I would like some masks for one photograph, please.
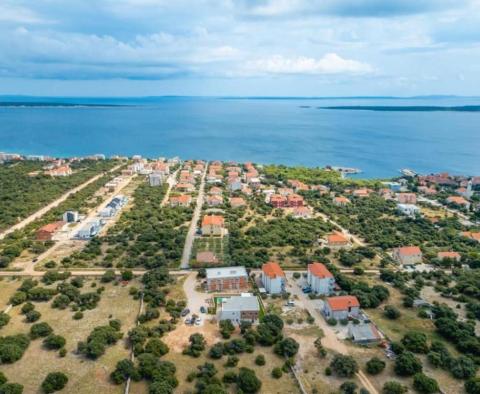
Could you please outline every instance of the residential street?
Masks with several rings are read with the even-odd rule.
[[[185,269],[189,267],[189,262],[194,240],[197,228],[197,224],[199,220],[204,200],[204,195],[205,179],[208,167],[208,162],[207,162],[202,176],[198,194],[196,202],[196,205],[185,242],[180,268]]]
[[[56,207],[61,203],[65,201],[69,196],[81,190],[97,180],[104,175],[101,173],[91,178],[82,184],[70,190],[54,201],[32,214],[15,225],[6,230],[0,234],[0,240],[4,238],[7,235],[15,231],[23,228],[34,221],[42,216],[50,210]],[[116,170],[123,165],[118,165],[107,172],[111,172],[110,173]]]

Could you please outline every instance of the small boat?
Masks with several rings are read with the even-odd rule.
[[[402,169],[401,168],[400,173],[401,173],[405,176],[410,177],[414,177],[418,174],[416,172],[410,169],[406,168]]]

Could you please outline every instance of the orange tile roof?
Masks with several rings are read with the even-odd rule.
[[[41,227],[38,231],[43,231],[47,232],[52,233],[56,231],[62,227],[62,226],[66,223],[62,221],[58,221],[56,222],[50,223],[45,225]]]
[[[467,205],[468,203],[468,201],[464,198],[460,196],[451,196],[447,198],[447,200],[448,202],[460,205]]]
[[[326,301],[329,305],[331,310],[334,311],[339,311],[348,309],[350,307],[359,307],[360,305],[358,300],[357,297],[353,296],[337,296],[335,297],[330,297],[326,299]]]
[[[442,252],[438,252],[437,257],[440,258],[446,258],[457,259],[461,257],[459,253],[458,252],[448,251],[444,251]]]
[[[284,196],[276,194],[272,194],[270,198],[270,202],[276,201],[280,202],[281,201],[286,201],[286,198]]]
[[[245,205],[245,200],[243,198],[239,197],[234,197],[230,198],[230,204],[233,206]]]
[[[224,224],[224,219],[222,216],[214,215],[210,215],[208,216],[204,216],[202,222],[202,226],[210,225],[219,226],[223,226]]]
[[[479,241],[480,243],[480,232],[473,232],[465,231],[467,232],[462,232],[462,235],[468,238]]]
[[[336,197],[333,199],[337,202],[342,203],[348,203],[351,201],[348,198],[341,196],[337,197]]]
[[[333,274],[328,270],[324,264],[316,262],[309,264],[308,265],[308,271],[309,271],[315,276],[323,279],[324,278],[333,278]]]
[[[342,234],[337,232],[336,233],[330,234],[327,236],[327,240],[329,244],[341,244],[348,243],[348,239]]]
[[[285,277],[285,275],[278,263],[274,262],[268,262],[262,265],[262,270],[265,274],[266,275],[271,278],[274,279],[277,277]]]
[[[288,195],[287,198],[288,201],[303,201],[304,199],[301,195],[295,194],[290,194],[292,195]]]
[[[419,247],[417,246],[406,246],[404,247],[399,247],[398,250],[400,254],[405,256],[410,255],[422,254],[421,253],[421,251]]]

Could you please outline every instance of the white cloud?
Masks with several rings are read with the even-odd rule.
[[[7,1],[2,1],[0,4],[0,22],[13,23],[23,23],[27,24],[34,23],[43,23],[47,22],[37,15],[32,11],[28,8],[16,5]]]
[[[334,53],[329,53],[318,59],[301,56],[300,57],[288,58],[280,55],[276,55],[266,58],[249,61],[245,66],[246,70],[254,73],[267,74],[308,74],[312,75],[329,74],[364,74],[373,72],[373,68],[369,64],[349,59],[345,59]]]

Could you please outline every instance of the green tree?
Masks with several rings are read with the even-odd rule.
[[[262,382],[258,379],[254,371],[250,369],[246,368],[240,368],[237,380],[237,385],[240,390],[247,394],[252,394],[258,392],[262,386]]]
[[[406,387],[400,383],[395,381],[389,381],[384,384],[382,391],[383,394],[403,394],[407,392],[408,391],[407,387]]]
[[[437,381],[434,379],[429,377],[422,373],[418,373],[414,375],[413,385],[416,390],[421,393],[427,394],[431,394],[436,393],[439,391],[439,387]]]
[[[396,358],[395,363],[394,370],[397,375],[402,376],[411,376],[422,371],[422,365],[421,361],[410,352],[405,351]]]
[[[299,346],[298,342],[297,342],[292,338],[286,338],[276,343],[274,350],[275,353],[286,358],[292,357],[298,352]]]
[[[351,356],[343,355],[336,355],[330,364],[331,369],[340,377],[352,377],[358,370],[358,365],[356,361]]]
[[[369,374],[374,375],[378,374],[383,371],[386,366],[386,362],[382,360],[377,357],[372,357],[366,364],[366,369]]]
[[[411,331],[406,333],[401,341],[405,348],[410,351],[416,353],[421,353],[425,354],[428,353],[429,347],[428,348],[427,338],[426,334],[416,331]]]
[[[53,372],[48,374],[44,381],[42,383],[41,387],[44,393],[51,393],[62,390],[68,382],[68,377],[64,373],[60,372]]]

